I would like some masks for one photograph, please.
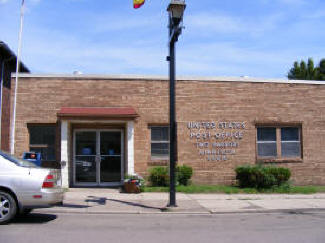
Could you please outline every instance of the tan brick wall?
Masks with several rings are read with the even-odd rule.
[[[325,102],[325,85],[266,83],[232,82],[179,81],[177,85],[177,107],[179,163],[191,165],[194,169],[193,181],[197,183],[220,184],[230,184],[234,182],[234,168],[240,164],[256,164],[256,124],[263,123],[291,124],[301,124],[303,140],[303,157],[302,161],[280,163],[280,165],[291,168],[292,172],[292,179],[295,184],[325,184],[325,118],[324,114]],[[167,81],[130,80],[126,81],[118,80],[97,80],[53,78],[20,78],[18,94],[16,141],[16,155],[21,155],[23,151],[28,150],[28,136],[27,123],[57,123],[57,113],[61,107],[134,107],[139,115],[135,123],[135,171],[141,174],[146,174],[148,166],[156,163],[150,159],[150,131],[148,124],[168,124],[168,85]],[[207,161],[204,157],[199,155],[198,150],[194,145],[196,140],[190,138],[190,131],[187,127],[187,123],[192,121],[211,122],[245,122],[246,128],[242,130],[243,136],[234,155],[230,155],[226,161]]]

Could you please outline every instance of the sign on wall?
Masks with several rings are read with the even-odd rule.
[[[226,161],[232,156],[236,154],[236,151],[240,145],[240,141],[244,138],[244,131],[246,128],[246,122],[227,122],[221,121],[219,122],[188,122],[187,127],[189,131],[189,135],[190,139],[197,150],[199,156],[205,158],[206,161]]]

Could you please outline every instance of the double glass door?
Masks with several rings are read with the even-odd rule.
[[[122,130],[76,130],[74,134],[74,183],[77,185],[101,186],[117,184],[122,181],[123,169],[123,137]]]

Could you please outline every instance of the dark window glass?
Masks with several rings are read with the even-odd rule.
[[[162,127],[151,127],[151,156],[154,158],[168,158],[169,152],[169,129],[168,127],[164,127],[160,126]]]
[[[31,126],[33,127],[29,127],[30,143],[30,151],[34,152],[38,152],[42,154],[42,160],[45,161],[54,161],[56,160],[55,153],[56,131],[56,127],[54,126]]]
[[[282,157],[301,157],[300,147],[300,142],[282,142],[281,145]]]
[[[276,128],[266,127],[261,127],[257,129],[257,140],[260,141],[276,141]]]
[[[101,155],[121,155],[121,132],[101,132],[100,135],[100,151]]]
[[[300,141],[299,128],[295,127],[284,127],[286,128],[281,128],[281,156],[284,157],[301,157],[301,148]]]
[[[295,127],[284,127],[286,128],[281,128],[281,141],[299,141],[299,128]]]
[[[167,141],[169,140],[169,136],[168,131],[169,131],[168,127],[152,127],[151,130],[151,140],[154,141]]]
[[[277,155],[277,149],[276,142],[272,143],[259,143],[258,146],[258,156],[265,157],[276,157]]]
[[[34,126],[29,128],[30,134],[30,144],[49,144],[54,145],[55,143],[55,138],[56,130],[54,126]]]
[[[276,128],[268,127],[259,127],[261,128],[257,128],[257,144],[258,144],[257,148],[258,152],[258,156],[263,157],[276,157],[277,155],[276,135]]]
[[[77,132],[76,135],[76,155],[84,155],[82,156],[96,155],[96,132],[89,131],[91,132]]]
[[[169,143],[152,143],[151,146],[151,155],[154,157],[165,157],[169,155]]]

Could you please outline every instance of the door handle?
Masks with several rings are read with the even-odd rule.
[[[97,162],[95,163],[100,163],[101,161],[101,156],[96,156],[95,161]]]

